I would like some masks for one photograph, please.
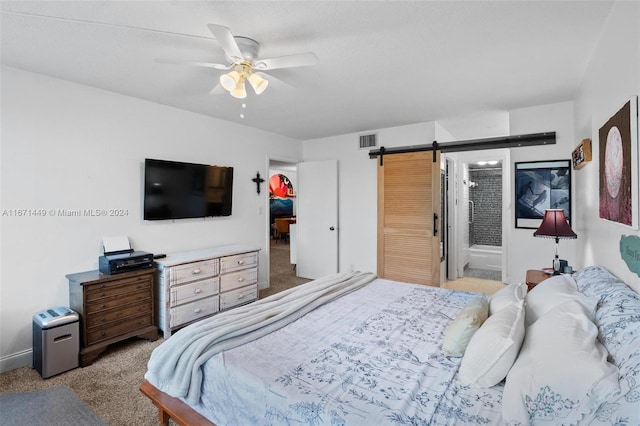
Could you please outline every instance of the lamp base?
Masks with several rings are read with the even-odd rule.
[[[553,274],[551,275],[559,275],[563,273],[568,265],[567,261],[563,259],[554,258],[553,263]]]

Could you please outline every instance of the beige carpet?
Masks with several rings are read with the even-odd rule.
[[[290,258],[289,243],[271,240],[270,249],[270,274],[269,281],[270,287],[259,292],[259,297],[263,298],[273,294],[309,281],[308,279],[297,277],[293,266],[290,262]]]
[[[47,379],[42,379],[36,370],[29,367],[22,367],[0,375],[0,393],[26,392],[38,390],[60,385],[65,385],[72,389],[78,397],[88,404],[102,420],[112,426],[133,426],[158,425],[157,409],[139,390],[150,354],[162,341],[162,339],[153,342],[137,339],[133,339],[113,346],[103,353],[92,365],[82,368],[77,368]]]

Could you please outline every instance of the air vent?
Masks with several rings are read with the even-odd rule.
[[[377,145],[377,134],[372,134],[368,135],[361,135],[359,138],[359,148],[364,149],[362,148],[367,148],[376,147]]]

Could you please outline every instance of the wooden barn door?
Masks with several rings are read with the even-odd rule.
[[[378,158],[378,276],[391,280],[439,286],[440,280],[440,169],[440,152],[436,150],[435,163],[432,150],[402,154],[384,155],[382,167]]]

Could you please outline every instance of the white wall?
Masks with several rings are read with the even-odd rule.
[[[640,293],[640,277],[629,269],[620,256],[619,245],[621,235],[640,235],[638,231],[625,226],[609,222],[599,218],[599,128],[633,96],[640,94],[640,2],[615,2],[605,28],[593,54],[580,88],[580,96],[576,99],[575,112],[575,129],[574,148],[583,138],[592,138],[593,161],[573,173],[579,189],[579,195],[576,199],[579,218],[579,226],[576,230],[582,242],[579,257],[584,265],[603,264]]]
[[[358,150],[358,134],[349,134],[328,138],[304,141],[303,161],[314,161],[337,158],[339,166],[339,270],[348,270],[352,264],[356,270],[376,271],[377,225],[377,180],[376,161],[368,158],[368,150]],[[511,176],[513,176],[513,163],[523,161],[569,159],[575,140],[573,133],[573,102],[519,109],[509,112],[511,135],[555,131],[558,137],[555,145],[528,147],[511,149]],[[515,219],[511,213],[506,219],[511,230],[507,241],[509,257],[506,282],[524,282],[526,270],[550,267],[554,253],[554,244],[552,240],[533,237],[533,229],[515,229]],[[449,134],[437,123],[431,122],[377,130],[380,146],[390,147],[429,144],[435,139],[436,133],[444,137]],[[573,265],[578,264],[576,252],[577,240],[561,240],[560,245],[561,257]],[[505,193],[504,197],[511,197],[511,193]],[[488,137],[484,132],[480,137]]]
[[[525,108],[510,111],[510,127],[512,135],[546,132],[556,132],[556,144],[552,145],[527,147],[511,149],[511,176],[515,176],[513,163],[527,161],[560,160],[570,160],[572,148],[577,144],[573,129],[573,102],[565,102],[556,104]],[[508,218],[511,224],[512,233],[508,242],[509,257],[508,282],[524,282],[527,269],[539,269],[545,267],[552,267],[552,262],[555,252],[555,241],[551,239],[533,237],[534,229],[515,228],[515,214]],[[578,267],[583,265],[577,254],[577,248],[584,237],[578,230],[580,225],[577,216],[577,210],[576,198],[580,197],[581,191],[577,189],[576,182],[572,178],[572,228],[578,235],[578,239],[570,240],[559,240],[559,254],[561,259],[566,259],[571,266]],[[513,198],[514,193],[505,195]]]
[[[339,271],[347,271],[351,269],[376,272],[377,268],[377,160],[369,158],[369,149],[359,149],[359,134],[378,133],[378,146],[391,147],[430,144],[435,140],[435,123],[421,123],[421,124],[402,126],[305,141],[303,152],[304,161],[320,161],[330,159],[338,159],[338,188]]]
[[[127,235],[135,249],[158,253],[167,253],[233,243],[247,244],[262,248],[260,260],[264,265],[267,222],[263,206],[267,204],[268,190],[257,195],[253,178],[258,170],[265,177],[268,156],[301,157],[301,141],[188,112],[11,68],[2,67],[2,130],[1,209],[42,209],[46,211],[62,209],[124,209],[129,213],[122,217],[64,217],[48,214],[44,217],[2,217],[2,265],[0,287],[0,371],[31,363],[31,320],[34,313],[53,306],[68,305],[68,286],[65,274],[96,269],[103,236]],[[176,221],[144,222],[141,215],[143,167],[144,157],[234,166],[233,212],[231,217]],[[266,268],[262,268],[259,279],[261,287],[267,284]]]

